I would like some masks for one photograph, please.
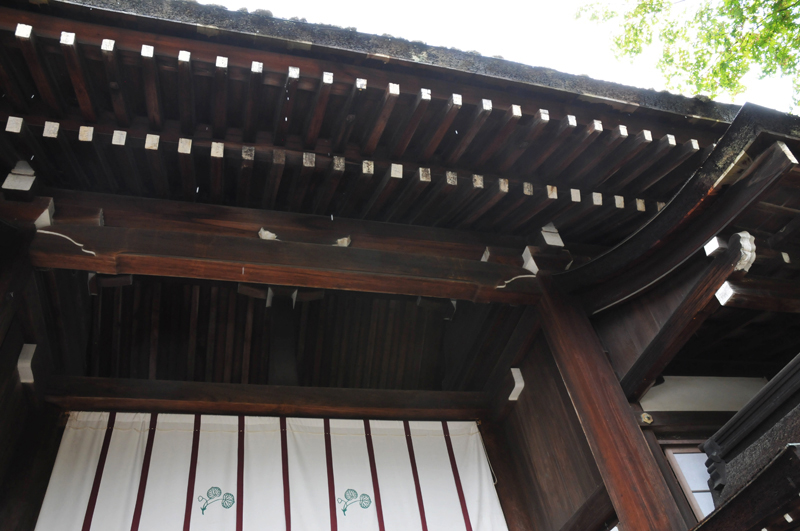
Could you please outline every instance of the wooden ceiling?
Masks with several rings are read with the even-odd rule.
[[[432,303],[397,287],[376,281],[351,293],[328,287],[322,297],[277,311],[233,282],[133,276],[130,285],[108,285],[74,312],[55,276],[45,285],[55,321],[62,320],[62,350],[91,353],[63,355],[65,373],[212,382],[270,383],[272,314],[287,313],[298,355],[298,383],[315,386],[402,389],[483,390],[499,386],[496,371],[511,362],[505,347],[526,344],[519,331],[533,322],[516,304],[528,300],[501,294],[494,288],[522,265],[521,248],[538,242],[540,228],[552,222],[566,245],[569,259],[555,260],[554,271],[587,262],[627,238],[656,215],[706,159],[729,124],[486,77],[441,72],[369,58],[359,61],[301,50],[269,49],[270,45],[180,37],[107,25],[82,20],[52,17],[29,10],[0,9],[0,118],[8,125],[0,136],[0,170],[9,170],[20,160],[28,161],[56,203],[56,221],[92,236],[91,230],[77,227],[89,219],[125,230],[103,238],[102,243],[147,241],[147,230],[170,230],[182,238],[246,236],[253,239],[263,215],[293,215],[275,230],[284,241],[320,244],[336,230],[319,230],[325,220],[343,227],[341,236],[355,234],[353,220],[372,221],[351,246],[424,256],[429,260],[478,261],[486,248],[496,270],[482,280],[494,295],[481,298],[465,290],[436,294],[444,302]],[[722,307],[705,323],[668,370],[677,373],[714,373],[719,359],[736,359],[724,371],[744,375],[752,366],[752,351],[762,334],[771,338],[761,367],[769,374],[797,345],[790,336],[794,317]],[[762,251],[753,274],[774,278],[794,278],[796,261],[785,262],[800,246],[796,232],[800,211],[796,173],[791,173],[727,229],[755,233]],[[136,197],[177,201],[155,205],[149,215],[131,215],[125,202]],[[70,196],[71,191],[113,193],[120,201],[101,196]],[[452,315],[449,297],[479,300],[482,304],[462,302]],[[67,338],[75,319],[81,319],[79,338]],[[216,220],[218,205],[237,207]],[[431,233],[397,232],[398,225]]]

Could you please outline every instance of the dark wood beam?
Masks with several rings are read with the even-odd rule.
[[[603,485],[599,485],[593,492],[573,515],[560,529],[560,531],[579,531],[601,529],[605,529],[605,524],[610,525],[615,519],[615,512],[607,491]]]
[[[797,167],[797,161],[784,142],[776,141],[760,153],[738,181],[716,200],[711,207],[705,206],[718,192],[713,185],[724,177],[717,169],[716,163],[725,168],[722,162],[711,157],[692,179],[652,220],[615,248],[583,266],[558,275],[557,282],[566,289],[576,290],[593,285],[598,286],[582,293],[587,309],[593,313],[618,303],[647,288],[681,265],[724,229],[771,186]],[[702,182],[706,182],[707,187],[697,191]]]
[[[407,114],[407,118],[398,128],[394,138],[390,141],[391,157],[395,159],[399,159],[403,156],[421,121],[431,101],[431,89],[421,88],[417,94],[413,105]]]
[[[154,46],[144,44],[141,49],[141,68],[144,88],[147,113],[151,129],[158,131],[162,130],[163,122],[163,109],[161,91],[157,61],[154,54]]]
[[[736,271],[746,272],[754,259],[754,241],[748,233],[738,233],[731,237],[726,251],[717,255],[709,265],[685,278],[667,279],[663,289],[645,295],[642,302],[620,307],[619,318],[606,317],[600,330],[605,344],[610,350],[609,356],[628,400],[634,402],[640,399],[679,351],[699,328],[716,305],[706,311],[706,307],[714,301],[714,295],[730,275]],[[628,351],[632,345],[642,345],[634,351]],[[655,332],[650,337],[643,329]],[[656,327],[649,326],[651,320],[656,321]],[[672,309],[668,314],[662,310],[666,307]],[[638,320],[646,320],[645,324],[637,323]],[[618,348],[627,352],[614,352]],[[638,339],[632,342],[631,335]]]
[[[734,168],[734,162],[749,149],[757,149],[755,141],[762,132],[789,130],[799,119],[753,105],[744,105],[734,122],[706,161],[691,177],[679,192],[654,219],[613,249],[587,264],[558,275],[557,282],[567,291],[577,291],[602,283],[602,288],[592,292],[589,305],[593,311],[607,307],[645,288],[685,261],[734,219],[770,186],[796,165],[796,160],[784,143],[774,142],[758,155],[739,181],[713,202],[714,208],[707,207],[719,193],[719,187],[729,169]],[[667,255],[654,260],[642,260],[668,244],[673,247]],[[623,278],[614,282],[607,282],[611,277],[624,274]],[[629,271],[634,264],[638,267],[636,274]],[[677,233],[683,235],[676,244]],[[691,223],[693,230],[685,230]]]
[[[726,281],[719,289],[715,295],[721,306],[769,312],[781,312],[800,313],[800,284],[795,280],[787,280],[763,278],[745,278]]]
[[[96,122],[96,112],[93,106],[93,91],[86,74],[82,59],[78,51],[74,33],[66,32],[62,32],[60,42],[61,51],[64,58],[75,95],[84,120],[91,122]]]
[[[195,127],[195,103],[193,73],[191,55],[189,51],[181,50],[178,55],[178,60],[177,79],[179,95],[178,104],[179,117],[181,129],[181,133],[188,136],[193,136]]]
[[[252,61],[250,67],[246,91],[242,119],[243,117],[243,139],[247,142],[254,142],[256,138],[256,132],[259,115],[259,110],[260,98],[263,87],[263,62]]]
[[[544,332],[618,518],[630,530],[646,530],[685,531],[685,523],[631,412],[630,407],[591,323],[575,300],[558,289],[550,277],[540,275],[542,290],[540,313]]]
[[[121,75],[120,60],[116,50],[115,41],[111,39],[103,39],[101,46],[101,53],[104,65],[110,95],[113,109],[117,124],[123,127],[127,127],[130,122],[129,112],[128,110],[129,106],[124,88],[125,84]]]
[[[128,379],[116,379],[62,376],[51,378],[46,389],[46,400],[67,410],[132,411],[232,414],[284,415],[314,417],[393,419],[418,420],[470,420],[484,417],[487,403],[485,394],[478,392],[455,392],[408,390],[380,390],[188,382]]]
[[[271,300],[269,342],[270,340],[268,382],[271,385],[289,385],[294,386],[298,385],[297,340],[297,321],[294,309],[295,304],[291,297],[275,295]]]
[[[31,25],[20,23],[14,28],[16,40],[40,97],[56,116],[61,116],[63,102],[60,94],[54,87],[49,70],[38,45],[38,39],[34,33]]]
[[[79,246],[62,237],[38,233],[31,245],[31,260],[36,267],[85,270],[106,274],[134,274],[181,277],[331,289],[338,289],[459,299],[485,302],[532,303],[539,299],[536,279],[524,278],[503,289],[497,289],[505,280],[527,274],[522,268],[478,261],[322,245],[157,230],[65,225],[57,231],[84,246]]]
[[[318,88],[316,92],[304,126],[303,138],[305,147],[313,150],[316,146],[318,137],[323,122],[329,99],[334,78],[333,74],[329,72],[324,72]]]
[[[279,91],[278,98],[275,109],[275,115],[273,131],[273,143],[276,145],[284,145],[286,141],[291,124],[293,109],[295,104],[297,91],[300,75],[300,70],[298,67],[290,66],[286,75],[283,90]]]
[[[228,71],[228,58],[223,56],[217,56],[216,59],[213,80],[213,91],[212,106],[210,113],[212,120],[212,127],[213,137],[219,139],[224,139],[227,129]]]
[[[370,126],[366,129],[362,145],[361,151],[364,156],[371,156],[377,147],[381,137],[391,115],[400,93],[400,86],[394,83],[389,83],[385,91],[382,99],[376,110]]]
[[[257,238],[258,231],[263,227],[276,234],[282,241],[334,245],[338,239],[350,235],[352,248],[379,250],[412,254],[423,254],[470,260],[480,260],[487,246],[510,250],[519,257],[528,243],[525,238],[486,233],[356,220],[338,217],[322,216],[174,201],[169,201],[108,194],[99,194],[50,188],[46,193],[54,198],[56,211],[62,205],[95,210],[103,208],[106,227],[151,229],[155,226],[166,231],[195,233],[210,236],[231,236]]]

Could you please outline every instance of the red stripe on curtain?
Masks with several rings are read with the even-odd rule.
[[[327,472],[328,484],[329,502],[330,521],[331,531],[337,531],[338,528],[336,500],[333,465],[332,460],[332,452],[330,432],[330,420],[326,418],[324,420],[324,434]]]
[[[449,431],[446,420],[442,422],[442,423],[445,440],[452,470],[462,511],[466,529],[466,531],[472,531],[472,528],[464,495],[461,481],[456,462]]]
[[[201,421],[201,415],[197,414],[195,415],[190,466],[187,490],[186,504],[183,531],[190,531],[191,513],[194,497],[194,491],[198,456]]]
[[[114,422],[117,417],[116,413],[112,412],[108,414],[108,424],[106,427],[106,433],[103,439],[103,445],[100,449],[100,457],[97,461],[97,469],[94,473],[94,480],[92,483],[92,491],[89,497],[89,502],[86,508],[86,514],[83,518],[83,524],[82,531],[89,531],[92,526],[92,518],[94,515],[94,509],[97,504],[97,496],[100,491],[100,482],[103,478],[103,470],[106,465],[106,457],[108,457],[108,447],[111,443],[111,436],[114,431]]]
[[[415,485],[416,494],[420,515],[422,530],[424,531],[428,531],[427,524],[421,490],[419,478],[410,430],[410,426],[408,421],[403,421],[412,472]]]
[[[243,415],[240,415],[238,425],[238,451],[237,474],[237,516],[236,527],[237,531],[243,531],[243,502],[244,478],[245,424],[245,419]]]
[[[280,417],[281,443],[282,468],[283,480],[284,504],[286,531],[291,531],[291,516],[289,478],[288,452],[287,433],[287,426],[286,417]]]
[[[365,434],[371,473],[378,521],[380,531],[385,531],[384,519],[383,517],[379,483],[377,473],[371,430],[369,420],[364,419]]]
[[[89,531],[90,529],[99,491],[101,481],[109,447],[115,421],[115,412],[110,412],[106,430],[104,437],[93,483],[88,503],[82,528],[82,531]]]
[[[131,527],[131,531],[138,531],[140,522],[145,492],[149,470],[157,423],[157,412],[150,415],[150,421],[148,434],[138,489],[137,497]]]

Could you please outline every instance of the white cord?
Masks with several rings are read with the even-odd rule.
[[[502,283],[504,284],[500,285],[499,285],[495,288],[497,289],[502,289],[506,287],[512,282],[518,279],[525,278],[536,278],[536,274],[532,274],[530,275],[520,275],[512,278]]]
[[[95,252],[88,250],[84,249],[84,244],[80,244],[71,238],[63,234],[49,231],[45,230],[39,230],[36,232],[40,233],[54,235],[59,236],[68,240],[77,246],[80,247],[82,252],[96,256]]]

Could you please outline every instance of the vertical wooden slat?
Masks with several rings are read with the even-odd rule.
[[[263,63],[253,60],[247,81],[247,85],[243,115],[243,137],[245,142],[254,142],[256,139],[256,133],[258,121],[261,89],[263,85]]]
[[[212,142],[210,157],[210,199],[215,203],[222,203],[224,199],[224,190],[225,186],[224,177],[225,170],[224,149],[224,144],[221,142]]]
[[[329,72],[323,72],[323,76],[321,80],[307,116],[303,136],[305,147],[313,150],[316,146],[319,134],[324,118],[334,78],[333,74]]]
[[[205,382],[213,382],[214,358],[214,350],[216,346],[217,312],[219,289],[217,286],[213,286],[211,290],[209,306],[209,316],[207,330],[207,337],[205,363]]]
[[[391,157],[397,159],[403,156],[416,131],[426,112],[431,100],[431,89],[421,88],[418,93],[412,107],[407,114],[408,118],[403,122],[390,142]]]
[[[62,52],[72,84],[74,92],[80,108],[84,120],[91,122],[96,122],[96,114],[92,102],[92,89],[86,76],[84,67],[80,56],[77,49],[76,37],[74,33],[66,32],[61,33],[60,45]]]
[[[266,209],[274,209],[285,166],[285,151],[281,149],[273,149],[270,166],[264,183],[262,203],[262,207]]]
[[[101,52],[114,114],[117,124],[124,127],[128,126],[130,122],[126,93],[124,89],[125,84],[121,75],[120,63],[116,49],[114,40],[110,39],[103,39],[101,46]]]
[[[400,92],[400,88],[398,84],[389,83],[386,89],[370,126],[366,129],[362,145],[361,153],[366,156],[372,155],[376,149],[385,128],[388,122]]]
[[[200,285],[194,285],[191,289],[190,317],[188,333],[187,360],[187,371],[186,380],[191,381],[195,381],[195,372],[197,344],[199,303],[200,295]]]
[[[457,132],[457,137],[455,143],[445,159],[448,164],[456,164],[461,158],[477,135],[481,130],[492,112],[492,100],[482,99],[480,103],[477,105],[473,115],[470,120],[467,128],[460,133]]]
[[[60,116],[62,111],[62,106],[61,99],[53,84],[50,80],[50,76],[44,59],[40,53],[37,41],[31,26],[23,24],[18,24],[15,31],[15,36],[29,71],[39,94],[45,103],[56,116]]]
[[[254,311],[254,305],[255,299],[251,297],[247,302],[247,307],[244,343],[242,357],[242,372],[241,383],[245,384],[250,383],[250,373],[252,338]]]
[[[360,102],[367,90],[367,79],[357,78],[354,83],[342,107],[336,120],[333,124],[330,140],[331,146],[334,152],[339,153],[344,150],[355,119],[355,112],[359,106]]]
[[[231,383],[232,379],[234,342],[235,334],[236,315],[237,303],[237,294],[235,290],[230,290],[228,304],[227,325],[225,349],[225,360],[223,378],[223,383]]]
[[[242,157],[236,189],[236,204],[239,206],[248,206],[251,201],[251,196],[253,169],[255,158],[255,148],[251,146],[243,146],[241,153]]]
[[[313,214],[327,214],[334,196],[345,170],[345,157],[334,156],[322,182],[317,188],[312,211]]]
[[[297,88],[299,81],[300,72],[299,68],[290,66],[284,83],[283,90],[279,92],[278,100],[276,106],[273,133],[273,143],[276,145],[285,145],[289,130],[291,126],[292,112],[295,104]]]
[[[462,104],[462,97],[458,94],[452,94],[445,106],[432,120],[429,126],[429,131],[422,142],[421,153],[421,159],[426,160],[431,158],[438,147],[461,108]]]

